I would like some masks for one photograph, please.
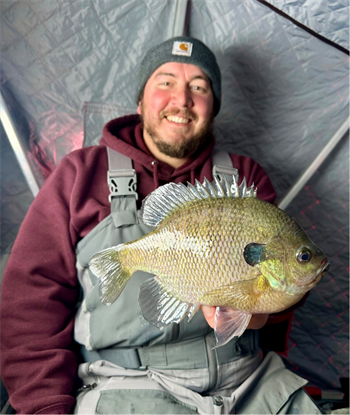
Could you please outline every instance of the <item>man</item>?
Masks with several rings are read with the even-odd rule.
[[[300,389],[306,382],[285,369],[280,359],[273,353],[263,354],[258,345],[257,330],[247,330],[241,338],[215,350],[213,333],[203,316],[213,325],[213,307],[203,307],[203,314],[198,312],[191,321],[170,325],[161,331],[144,321],[137,300],[138,286],[150,276],[141,272],[135,273],[118,300],[108,308],[99,299],[98,281],[88,270],[89,258],[99,250],[135,239],[150,231],[142,222],[137,208],[145,197],[157,187],[171,181],[178,182],[212,179],[212,153],[215,143],[210,127],[221,105],[221,76],[214,55],[203,43],[195,39],[179,37],[171,39],[150,50],[141,64],[137,89],[138,115],[112,120],[104,128],[100,145],[79,150],[68,155],[51,175],[34,201],[21,228],[4,276],[1,307],[2,329],[2,373],[12,406],[20,413],[70,413],[73,409],[77,413],[287,413],[298,410],[302,413],[320,413]],[[254,182],[259,190],[258,196],[269,202],[274,202],[275,193],[267,175],[257,163],[247,157],[230,155],[234,166],[250,185]],[[137,177],[137,203],[133,187],[118,196],[118,184],[125,184],[119,170],[135,179],[133,170],[124,166],[131,161]],[[249,328],[260,328],[269,317],[264,315],[252,319]],[[117,172],[113,190],[110,196],[107,181],[107,170],[110,174]],[[83,363],[79,364],[73,337],[79,345]],[[74,382],[77,371],[82,384],[77,394]]]

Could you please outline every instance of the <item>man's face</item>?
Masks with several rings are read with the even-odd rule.
[[[210,135],[210,130],[213,120],[213,114],[214,98],[209,79],[198,66],[188,64],[170,62],[159,67],[148,80],[145,87],[143,97],[138,106],[138,113],[142,115],[144,126],[143,134],[145,142],[149,149],[155,146],[162,153],[168,156],[181,159],[188,157],[200,147],[208,142]]]

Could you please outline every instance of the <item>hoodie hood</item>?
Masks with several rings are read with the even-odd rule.
[[[206,148],[202,148],[188,159],[183,165],[176,169],[163,162],[156,160],[154,156],[149,152],[143,140],[142,125],[139,115],[131,115],[112,120],[105,125],[103,129],[100,145],[107,146],[117,151],[133,160],[133,165],[138,177],[138,191],[142,198],[159,186],[171,182],[179,183],[180,182],[186,183],[188,181],[194,184],[195,178],[202,182],[205,176],[212,181],[212,171],[211,154],[215,145],[215,141],[214,137]]]

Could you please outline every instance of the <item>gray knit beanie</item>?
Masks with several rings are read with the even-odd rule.
[[[214,98],[214,116],[216,116],[220,109],[221,99],[221,73],[215,57],[209,48],[203,43],[195,38],[187,37],[174,37],[154,47],[149,50],[141,63],[139,71],[138,82],[136,93],[136,101],[138,105],[145,86],[150,77],[158,67],[168,62],[175,62],[192,64],[197,66],[204,72],[211,82]]]

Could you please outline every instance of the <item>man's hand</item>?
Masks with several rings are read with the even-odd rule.
[[[253,314],[251,319],[247,328],[250,329],[259,329],[265,325],[268,319],[269,315],[270,314]],[[210,326],[210,327],[214,328],[215,321],[215,315],[216,307],[212,306],[210,306],[202,305],[201,308],[204,316]]]

